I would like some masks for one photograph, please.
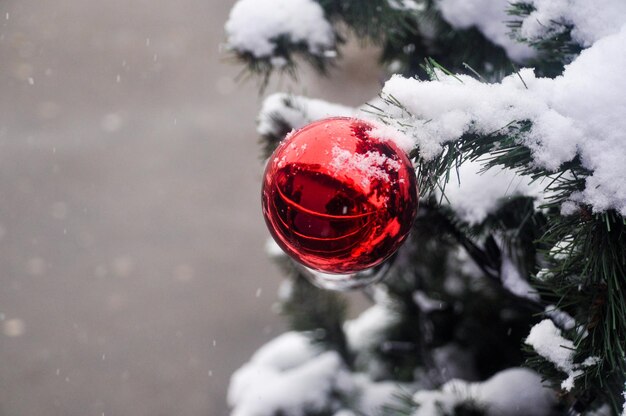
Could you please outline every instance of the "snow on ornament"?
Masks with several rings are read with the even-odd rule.
[[[407,155],[391,140],[373,135],[374,125],[355,118],[337,117],[316,121],[289,135],[281,143],[270,158],[265,171],[262,193],[263,214],[270,232],[277,243],[289,256],[310,269],[308,274],[315,280],[322,276],[328,281],[344,279],[360,271],[371,280],[372,270],[393,255],[406,238],[412,226],[418,205],[418,199],[415,172]]]

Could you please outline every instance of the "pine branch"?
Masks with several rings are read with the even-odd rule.
[[[476,28],[456,29],[444,20],[435,1],[431,0],[416,0],[417,9],[403,9],[390,0],[372,0],[355,4],[341,0],[316,0],[324,10],[326,18],[333,24],[336,40],[335,49],[330,53],[312,53],[304,42],[294,42],[287,36],[280,36],[271,40],[275,47],[271,56],[257,57],[247,51],[232,51],[235,58],[246,66],[245,75],[259,77],[262,90],[266,87],[272,74],[277,73],[293,77],[297,76],[298,61],[302,59],[322,75],[327,74],[341,54],[341,47],[352,35],[361,42],[382,45],[381,62],[394,66],[393,72],[411,76],[425,76],[422,66],[424,59],[431,57],[454,72],[464,72],[468,66],[480,69],[487,79],[498,80],[511,72],[511,63],[504,49],[492,43]]]
[[[623,278],[626,267],[626,229],[624,218],[614,211],[592,214],[591,207],[582,205],[578,214],[566,216],[560,214],[561,205],[585,188],[585,179],[593,173],[585,168],[578,157],[561,165],[556,172],[543,169],[534,163],[531,152],[524,140],[531,132],[531,122],[519,120],[489,134],[466,133],[456,140],[444,144],[442,154],[431,160],[424,160],[416,148],[410,155],[417,161],[420,189],[427,195],[439,189],[445,199],[445,184],[449,182],[451,173],[466,160],[485,160],[485,170],[497,166],[512,169],[535,180],[544,180],[549,183],[544,191],[551,196],[542,208],[547,214],[547,223],[533,224],[530,228],[541,232],[534,236],[534,241],[526,241],[523,245],[546,250],[566,238],[571,238],[573,250],[556,259],[552,258],[553,266],[548,270],[553,277],[537,286],[545,301],[564,306],[581,322],[585,323],[589,336],[583,339],[579,334],[576,357],[581,360],[593,356],[603,357],[599,365],[586,368],[582,383],[577,383],[573,397],[600,397],[613,402],[614,409],[623,389],[626,370],[626,306],[626,283]],[[467,230],[457,229],[452,222],[445,227],[468,252],[487,276],[497,281],[498,259],[487,254],[487,246],[479,247],[470,238]],[[397,108],[411,120],[408,110],[394,97],[382,96],[386,103]],[[536,303],[530,308],[538,313],[543,312],[543,303]],[[528,271],[533,272],[532,256],[526,256]],[[493,231],[495,223],[484,228]],[[383,121],[387,115],[381,114]]]
[[[572,25],[564,22],[555,21],[545,22],[548,28],[547,35],[539,39],[529,39],[522,36],[520,30],[524,19],[528,17],[535,9],[533,4],[524,1],[512,2],[508,12],[512,19],[508,23],[512,36],[519,41],[531,45],[538,53],[538,57],[528,64],[535,68],[540,75],[550,77],[556,77],[562,73],[565,65],[571,63],[575,57],[579,55],[583,48],[573,41],[571,34],[573,27]]]
[[[232,50],[230,59],[239,62],[244,65],[244,71],[240,74],[238,78],[249,78],[254,77],[260,80],[259,87],[262,93],[268,85],[272,74],[277,73],[281,75],[285,75],[293,79],[297,79],[297,72],[298,60],[302,60],[313,68],[321,75],[327,75],[330,69],[336,66],[336,60],[341,57],[338,50],[331,53],[313,54],[310,50],[308,46],[305,42],[293,42],[288,36],[281,36],[271,41],[275,46],[274,50],[271,56],[258,57],[247,51]],[[337,34],[336,37],[337,47],[345,42],[343,38]]]
[[[569,308],[581,323],[586,326],[576,336],[577,356],[580,361],[592,355],[603,358],[599,364],[586,370],[581,382],[576,385],[575,395],[599,397],[610,402],[616,411],[621,407],[621,399],[617,403],[615,398],[620,397],[625,382],[626,366],[624,347],[626,340],[626,283],[624,279],[626,267],[626,226],[623,218],[613,211],[602,214],[589,215],[584,207],[580,214],[568,217],[556,216],[552,217],[552,226],[543,238],[547,242],[555,245],[567,238],[568,243],[566,248],[552,254],[552,266],[549,271],[551,277],[543,285],[543,291],[549,293]]]

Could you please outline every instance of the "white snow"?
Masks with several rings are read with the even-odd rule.
[[[429,313],[435,311],[441,310],[446,304],[440,300],[433,299],[428,296],[425,292],[421,291],[415,291],[413,294],[413,299],[415,303],[418,307],[423,313]]]
[[[506,13],[510,6],[510,0],[439,0],[437,5],[441,12],[444,19],[454,27],[458,29],[467,29],[475,26],[486,37],[496,44],[504,48],[510,58],[515,61],[522,62],[535,56],[535,51],[528,45],[517,41],[513,39],[509,35],[510,30],[506,23],[513,19]]]
[[[232,382],[229,394],[229,403],[234,406],[231,416],[272,416],[280,412],[291,415],[303,415],[303,408],[315,412],[324,410],[332,406],[333,402],[332,394],[333,390],[351,389],[351,382],[349,374],[344,367],[341,359],[335,351],[330,351],[322,354],[298,367],[283,372],[271,367],[250,363],[238,370],[233,376],[233,383],[238,382],[237,378],[246,378],[250,388],[244,391],[239,391],[240,395],[234,395]]]
[[[372,306],[363,312],[355,319],[346,321],[344,325],[344,330],[350,349],[354,351],[361,351],[369,349],[381,343],[384,337],[384,331],[393,325],[398,321],[399,317],[391,311],[388,307],[381,304],[377,304]]]
[[[455,262],[457,264],[462,275],[467,276],[471,278],[476,279],[483,277],[484,275],[483,271],[477,266],[476,262],[472,260],[465,249],[459,247],[453,254],[451,257],[451,261]]]
[[[543,282],[547,281],[553,277],[554,277],[554,274],[550,270],[546,268],[541,268],[537,273],[535,277],[538,281]]]
[[[370,136],[383,141],[388,140],[392,141],[397,146],[404,151],[408,153],[414,146],[414,142],[407,136],[398,130],[390,126],[381,123],[377,120],[374,120],[369,117],[365,117],[374,127],[369,133]]]
[[[286,256],[286,255],[280,246],[276,243],[274,239],[270,237],[266,240],[265,247],[265,251],[268,255],[269,257],[274,258],[278,258]]]
[[[298,129],[312,122],[329,117],[355,117],[366,121],[374,127],[369,133],[370,137],[385,141],[390,140],[400,149],[407,153],[416,145],[413,140],[394,127],[382,123],[376,118],[363,110],[369,108],[365,105],[359,109],[318,99],[284,93],[274,93],[265,98],[258,116],[257,132],[261,135],[280,135],[282,126],[275,120],[282,120],[294,129]],[[372,103],[380,103],[380,99],[372,99]]]
[[[554,305],[550,305],[545,308],[544,313],[556,324],[560,327],[567,331],[576,328],[576,322],[574,318],[566,312],[559,309]]]
[[[350,410],[344,409],[341,410],[333,414],[335,415],[332,416],[357,416],[355,413]]]
[[[268,96],[264,101],[258,119],[257,132],[261,135],[277,135],[281,133],[280,129],[280,125],[275,122],[277,118],[284,120],[290,126],[294,129],[298,129],[314,121],[328,117],[345,116],[353,116],[356,111],[354,108],[328,102],[321,100],[283,93],[276,93]]]
[[[546,319],[534,325],[525,341],[525,343],[533,347],[536,352],[543,357],[554,364],[557,368],[566,373],[570,373],[573,368],[573,360],[575,349],[573,342],[563,337],[560,329],[558,329],[550,319]]]
[[[312,0],[239,0],[232,9],[228,20],[225,25],[228,45],[239,52],[247,52],[258,58],[269,57],[274,53],[275,47],[274,41],[279,37],[286,36],[294,43],[305,43],[312,55],[324,56],[324,52],[335,47],[335,36],[331,24],[325,19],[323,10],[319,4]]]
[[[523,38],[534,41],[560,33],[565,29],[565,25],[574,26],[571,33],[573,41],[584,47],[589,47],[599,39],[618,32],[626,20],[626,2],[619,0],[526,0],[537,9],[524,19],[518,34]],[[522,62],[536,55],[534,50],[528,45],[512,38],[507,22],[518,19],[518,17],[508,15],[507,10],[511,8],[510,0],[440,0],[437,4],[445,20],[457,29],[465,29],[475,27],[494,43],[504,48],[511,59]]]
[[[560,211],[561,215],[566,216],[572,215],[579,211],[580,208],[579,205],[572,201],[566,201],[561,205],[561,209]]]
[[[547,35],[558,33],[562,30],[562,25],[573,25],[571,34],[574,41],[584,47],[588,47],[601,38],[618,32],[626,20],[626,3],[622,0],[529,0],[525,2],[532,4],[536,10],[531,13],[523,22],[520,32],[521,36],[533,40],[545,37]],[[558,22],[561,26],[556,25],[552,22]]]
[[[552,414],[552,408],[557,402],[553,391],[543,386],[539,375],[531,370],[520,368],[515,368],[501,371],[482,384],[482,388],[480,392],[481,401],[486,402],[488,415],[503,415],[516,416],[531,415],[536,416]]]
[[[445,196],[444,202],[448,202],[459,218],[471,224],[481,224],[489,214],[494,213],[502,203],[516,196],[526,196],[536,198],[536,206],[544,202],[543,184],[538,181],[531,183],[531,179],[520,175],[510,169],[495,167],[485,172],[480,172],[484,165],[479,161],[466,161],[458,168],[458,178],[455,171],[451,172],[450,179],[446,185],[444,192]]]
[[[626,24],[619,33],[605,37],[586,50],[555,79],[536,78],[531,68],[507,77],[499,84],[485,84],[469,76],[459,75],[454,77],[439,73],[437,81],[422,81],[395,76],[386,83],[382,93],[394,96],[410,114],[391,105],[383,109],[394,116],[396,128],[413,138],[423,158],[431,160],[441,153],[443,143],[456,140],[465,133],[488,134],[503,128],[511,122],[529,120],[533,123],[531,131],[521,140],[531,149],[535,164],[554,171],[562,164],[580,154],[584,166],[593,171],[580,198],[580,202],[590,204],[597,213],[613,208],[626,216],[626,164],[622,163],[626,152],[624,136],[626,129],[626,93],[626,77],[621,73],[626,64]],[[409,129],[401,127],[408,124],[414,126]]]
[[[575,347],[573,342],[563,337],[560,329],[548,318],[534,325],[525,341],[525,343],[531,346],[541,356],[555,365],[555,367],[568,375],[561,385],[564,390],[569,391],[574,387],[574,383],[576,378],[583,374],[582,368],[591,366],[596,364],[600,361],[599,357],[589,357],[583,361],[580,365],[573,362],[575,351]]]
[[[601,362],[601,360],[599,357],[595,356],[589,356],[591,357],[587,357],[581,364],[582,367],[589,367],[594,366]]]
[[[435,390],[420,390],[413,397],[413,401],[420,407],[410,416],[444,416],[452,414],[455,406],[461,400],[457,398],[455,394],[447,394],[441,391]]]
[[[360,414],[376,414],[383,405],[391,403],[402,388],[409,388],[406,384],[394,382],[374,382],[367,375],[360,373],[351,373],[346,367],[336,351],[323,351],[312,344],[305,334],[294,332],[288,332],[271,341],[256,352],[251,360],[233,374],[228,393],[228,402],[232,409],[231,416],[272,416],[279,413],[294,416],[301,416],[313,412],[337,410],[336,415],[351,415],[348,410],[339,411],[341,403],[349,401]]]
[[[253,356],[250,361],[233,374],[230,385],[228,395],[229,404],[234,405],[246,400],[249,395],[256,394],[261,380],[265,377],[272,379],[277,379],[280,373],[299,366],[319,355],[321,351],[310,343],[309,339],[303,334],[296,332],[288,332],[271,341],[259,349]]]
[[[464,402],[473,402],[485,411],[487,416],[499,416],[505,414],[509,416],[547,416],[552,414],[553,407],[557,402],[553,391],[543,386],[539,375],[530,370],[522,368],[511,368],[500,372],[484,382],[471,383],[458,379],[451,380],[443,385],[440,390],[430,391],[418,391],[413,397],[414,402],[420,406],[411,416],[441,416],[452,414],[455,406]]]
[[[550,250],[549,255],[555,260],[559,261],[564,260],[570,257],[573,253],[576,248],[573,243],[573,238],[570,234],[561,240],[556,243]]]
[[[363,154],[358,154],[342,148],[338,146],[334,146],[331,151],[332,159],[328,166],[338,172],[345,172],[347,169],[356,171],[361,174],[361,186],[366,189],[369,189],[373,179],[378,179],[386,182],[390,182],[389,171],[398,171],[401,167],[400,163],[377,151],[369,151]]]
[[[503,287],[516,296],[538,301],[540,297],[538,293],[531,287],[527,280],[522,277],[518,269],[510,257],[502,247],[502,256],[500,274]]]
[[[599,408],[587,411],[585,415],[586,416],[614,416],[614,414],[610,407],[607,403],[603,403]]]
[[[293,294],[294,288],[294,284],[293,279],[287,278],[281,282],[277,291],[278,298],[281,302],[285,302],[289,300]]]
[[[282,371],[296,367],[316,356],[320,354],[320,349],[311,344],[310,339],[301,333],[292,331],[283,334],[269,342],[255,352],[250,361],[256,363],[270,366]]]
[[[414,145],[418,146],[422,157],[427,160],[432,160],[441,153],[443,143],[454,141],[466,132],[473,132],[485,134],[499,130],[514,121],[527,119],[536,114],[548,110],[547,105],[526,91],[518,76],[505,78],[502,84],[486,84],[468,76],[460,75],[456,78],[439,73],[439,81],[422,81],[395,75],[384,85],[383,94],[395,97],[411,113],[408,115],[397,107],[389,105],[384,110],[394,116],[399,130],[403,130],[406,135],[414,139]],[[575,146],[565,157],[573,157],[575,153]],[[401,125],[414,126],[409,129],[402,129]],[[534,76],[528,70],[523,76]]]
[[[503,287],[516,296],[525,298],[536,301],[540,299],[539,295],[536,291],[521,274],[513,259],[513,254],[510,248],[501,235],[496,235],[494,237],[497,242],[501,252],[501,257],[500,276]]]
[[[422,11],[425,7],[423,3],[419,3],[414,0],[387,0],[390,7],[397,10],[408,11]]]

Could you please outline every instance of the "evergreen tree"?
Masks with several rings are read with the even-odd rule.
[[[273,73],[296,74],[298,64],[309,63],[322,74],[341,56],[341,49],[349,35],[381,46],[380,65],[390,76],[379,96],[358,109],[299,96],[276,94],[268,96],[257,120],[265,158],[289,132],[321,118],[339,115],[373,119],[398,131],[401,140],[409,140],[420,191],[419,209],[410,237],[380,272],[385,279],[360,289],[374,304],[355,320],[346,320],[346,300],[341,293],[316,287],[307,280],[305,271],[273,245],[269,250],[288,276],[280,291],[280,306],[293,330],[264,346],[232,378],[228,400],[235,416],[469,415],[625,415],[626,347],[626,104],[626,4],[621,0],[530,0],[515,2],[496,0],[238,0],[226,25],[229,49],[264,85]]]

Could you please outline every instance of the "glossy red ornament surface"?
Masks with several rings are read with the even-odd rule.
[[[392,255],[409,233],[416,213],[418,197],[414,170],[406,154],[390,140],[371,137],[372,125],[357,119],[340,117],[317,121],[295,132],[282,141],[269,160],[265,171],[262,195],[263,214],[272,236],[285,252],[305,266],[327,273],[344,274],[353,273],[376,266]]]

